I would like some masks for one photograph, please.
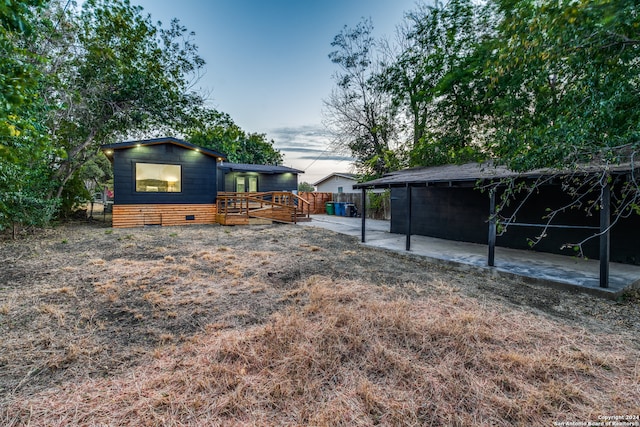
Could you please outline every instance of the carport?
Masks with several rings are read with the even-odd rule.
[[[507,249],[520,249],[521,258],[533,260],[545,251],[524,250],[522,242],[502,238],[503,245],[496,239],[496,193],[500,188],[500,183],[507,179],[536,180],[559,172],[548,170],[540,170],[523,173],[516,173],[504,167],[487,164],[473,163],[464,165],[451,165],[409,169],[392,173],[379,179],[354,185],[362,191],[364,201],[366,190],[383,188],[390,189],[392,197],[392,214],[390,231],[395,234],[404,234],[404,246],[406,251],[411,251],[418,235],[446,240],[478,244],[483,247],[486,255],[483,264],[488,267],[502,269],[509,261],[500,259]],[[591,258],[597,258],[598,268],[594,273],[599,288],[605,290],[613,286],[611,292],[618,293],[622,289],[634,284],[637,280],[611,278],[611,238],[612,234],[610,197],[612,185],[632,178],[638,167],[627,164],[609,167],[605,172],[602,168],[586,168],[580,173],[589,174],[605,173],[612,178],[603,182],[598,218],[590,218],[578,224],[570,216],[570,221],[549,225],[556,237],[549,242],[554,244],[572,233],[590,233],[595,241]],[[640,217],[635,216],[618,225],[619,244],[615,248],[617,257],[634,260],[640,235]],[[527,229],[544,226],[532,221],[512,222],[509,226]],[[365,244],[367,236],[367,220],[363,214],[360,227],[361,241]],[[557,196],[560,186],[556,181],[550,180],[549,189]],[[569,261],[576,262],[576,256],[556,255]],[[443,218],[442,211],[455,218]],[[479,186],[488,189],[484,193],[478,190]],[[631,274],[636,270],[636,265],[630,266]],[[638,269],[635,279],[640,279],[640,269]],[[581,259],[591,265],[595,261]],[[440,211],[431,208],[437,204]],[[519,237],[517,231],[511,235]],[[435,224],[430,230],[429,224]],[[582,273],[574,270],[575,274]]]

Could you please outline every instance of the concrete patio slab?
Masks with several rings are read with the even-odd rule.
[[[573,257],[532,251],[496,247],[495,266],[490,268],[487,264],[488,246],[479,244],[453,241],[412,234],[410,254],[425,257],[433,262],[451,265],[461,268],[472,268],[492,274],[521,278],[528,281],[566,289],[578,290],[613,299],[618,297],[626,290],[640,286],[640,266],[615,263],[610,263],[609,288],[599,287],[599,261],[582,259]],[[390,225],[389,221],[367,219],[365,231],[366,240],[365,245],[405,253],[406,235],[389,233]],[[318,227],[361,238],[361,219],[328,215],[312,215],[312,221],[299,224],[303,226]]]

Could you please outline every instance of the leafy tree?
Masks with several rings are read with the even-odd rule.
[[[137,132],[145,132],[165,126],[179,126],[191,105],[200,103],[201,99],[189,89],[198,71],[204,64],[190,38],[193,34],[175,20],[166,28],[153,24],[148,16],[143,16],[141,7],[132,5],[126,0],[86,0],[79,12],[72,8],[67,10],[56,4],[45,13],[41,20],[42,38],[34,49],[40,48],[49,59],[46,70],[47,84],[43,91],[49,104],[59,107],[51,111],[47,122],[53,142],[60,150],[59,158],[55,159],[54,177],[58,185],[50,196],[60,197],[68,183],[88,161],[96,155],[101,144],[125,138]]]
[[[492,118],[497,130],[494,141],[488,148],[514,169],[521,170],[542,167],[568,167],[596,160],[617,161],[637,150],[640,127],[640,111],[636,107],[640,101],[640,71],[639,62],[640,44],[639,9],[636,0],[609,1],[605,0],[554,1],[534,2],[499,0],[498,5],[503,18],[498,28],[499,33],[491,45],[492,56],[486,66],[491,82],[489,96],[492,101]]]
[[[281,152],[273,147],[274,142],[266,140],[266,135],[255,133],[247,133],[234,123],[228,114],[209,109],[200,108],[194,116],[195,122],[187,133],[187,140],[192,143],[221,152],[227,155],[230,162],[256,164],[282,164],[283,158]]]
[[[17,162],[0,161],[0,202],[0,231],[12,228],[14,239],[21,227],[41,226],[45,225],[54,217],[60,202],[56,199],[48,199],[42,196],[51,188],[51,181],[46,178],[50,175],[50,171],[44,162],[38,161],[33,157]]]
[[[44,5],[45,0],[29,0],[25,1],[7,0],[0,3],[0,136],[9,137],[14,136],[19,132],[20,121],[26,119],[18,114],[18,109],[27,104],[33,96],[38,83],[38,69],[31,64],[32,60],[37,58],[29,50],[25,48],[21,40],[32,36],[34,21],[33,12]]]
[[[35,37],[34,27],[37,23],[34,14],[47,2],[38,0],[22,1],[8,0],[0,4],[0,231],[12,227],[14,238],[21,226],[36,226],[46,224],[55,213],[58,204],[58,200],[49,200],[44,196],[51,190],[51,170],[46,165],[55,154],[45,129],[42,124],[46,106],[39,94],[40,71],[38,67],[41,58],[26,47]]]
[[[554,168],[565,172],[545,179],[560,180],[571,201],[559,208],[550,209],[543,219],[549,224],[559,212],[577,208],[590,215],[602,207],[605,186],[615,185],[616,191],[612,201],[612,226],[621,218],[638,212],[640,201],[639,184],[633,176],[623,185],[613,183],[608,172],[609,165],[624,162],[635,162],[639,143],[640,111],[635,107],[640,100],[640,56],[639,8],[636,1],[570,0],[533,2],[509,0],[496,0],[500,19],[495,37],[475,53],[475,59],[484,59],[485,75],[488,80],[486,98],[488,108],[485,112],[494,128],[493,137],[486,146],[485,150],[512,169],[521,171],[539,168]],[[510,182],[503,193],[501,206],[507,206],[518,192],[532,194],[544,183],[535,183],[524,189]],[[579,242],[569,242],[565,245],[581,253],[583,244],[598,234]],[[599,166],[599,174],[584,175],[584,165]],[[514,213],[503,219],[504,226],[516,219]],[[531,242],[539,242],[545,235],[545,230]],[[575,171],[568,176],[565,171]]]
[[[484,8],[470,0],[452,0],[443,5],[437,2],[435,6],[421,5],[414,11],[407,14],[404,26],[400,27],[402,49],[399,55],[386,64],[380,76],[381,85],[410,118],[413,139],[408,147],[411,165],[419,166],[467,162],[481,157],[477,128],[473,124],[480,114],[478,94],[482,87],[476,83],[483,71],[470,60],[470,55],[491,30]]]
[[[88,191],[92,192],[98,188],[102,188],[113,179],[112,167],[110,162],[103,153],[101,153],[94,157],[81,168],[79,175]]]
[[[336,86],[325,103],[325,123],[333,132],[337,146],[348,151],[356,160],[356,166],[365,176],[374,177],[401,168],[403,164],[402,144],[399,138],[398,116],[391,99],[379,86],[376,81],[378,70],[377,63],[373,57],[376,44],[372,36],[373,25],[370,20],[363,20],[354,28],[344,27],[331,44],[336,50],[330,53],[329,59],[341,69],[335,74]]]
[[[375,77],[378,87],[390,95],[393,103],[398,108],[409,118],[411,142],[408,141],[408,150],[412,151],[424,137],[428,127],[429,121],[434,115],[432,105],[435,98],[435,85],[437,81],[437,75],[429,68],[434,68],[430,63],[434,46],[419,43],[414,35],[416,30],[411,26],[411,22],[405,22],[397,28],[397,43],[399,47],[393,48],[387,41],[383,46],[384,58],[381,63],[382,71]],[[406,19],[422,21],[427,15],[419,18],[413,14],[409,14]],[[423,6],[426,11],[430,10],[428,6]],[[437,22],[431,14],[431,21]],[[399,53],[395,49],[400,49]]]
[[[309,183],[305,182],[300,182],[298,185],[298,191],[303,192],[311,192],[315,191],[315,189],[313,185]]]

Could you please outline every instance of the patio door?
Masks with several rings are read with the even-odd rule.
[[[249,176],[248,179],[248,184],[249,192],[256,192],[258,191],[258,187],[257,183],[258,181],[256,176]]]
[[[257,176],[236,176],[236,192],[240,193],[241,192],[258,192],[258,181]]]

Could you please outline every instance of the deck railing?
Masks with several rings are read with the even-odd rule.
[[[225,223],[228,216],[251,218],[262,218],[280,222],[295,223],[302,218],[309,219],[310,215],[309,202],[290,192],[280,191],[274,191],[272,192],[219,192],[217,198],[217,214],[222,217]]]

